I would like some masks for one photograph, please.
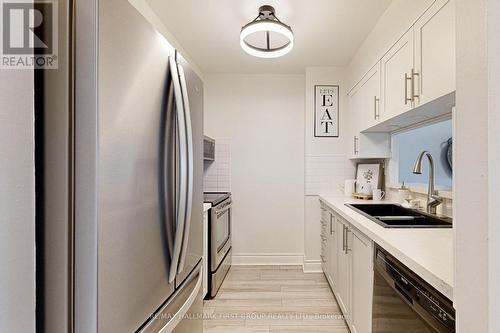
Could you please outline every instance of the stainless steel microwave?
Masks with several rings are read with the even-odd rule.
[[[204,137],[204,146],[203,150],[204,158],[205,161],[214,161],[215,159],[215,140],[209,137],[205,136]]]

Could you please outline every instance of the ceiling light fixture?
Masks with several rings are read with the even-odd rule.
[[[284,56],[292,50],[294,43],[294,36],[291,27],[281,22],[275,15],[275,9],[271,6],[265,5],[260,7],[258,16],[251,22],[242,27],[240,35],[240,45],[244,51],[253,56],[264,58],[274,58]]]

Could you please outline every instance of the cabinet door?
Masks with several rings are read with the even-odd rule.
[[[357,120],[359,123],[360,131],[364,131],[370,127],[375,125],[379,122],[380,116],[381,78],[381,62],[378,62],[365,76],[360,83],[359,94],[360,98],[359,113]]]
[[[372,324],[371,325],[372,311],[373,283],[373,247],[372,242],[363,235],[352,230],[351,242],[349,245],[351,256],[352,273],[351,304],[351,324],[353,333],[360,333],[371,332]]]
[[[385,133],[361,133],[362,130],[374,125],[374,121],[379,121],[380,109],[381,104],[377,97],[376,92],[380,90],[380,82],[377,86],[377,79],[380,75],[380,70],[374,69],[371,70],[369,74],[349,94],[350,124],[351,132],[349,150],[349,156],[352,158],[386,158],[390,157],[390,145],[389,134]],[[377,112],[377,120],[375,120],[375,112]]]
[[[358,133],[357,138],[357,158],[390,158],[391,154],[390,149],[390,133]]]
[[[412,75],[412,70],[414,66],[414,48],[413,29],[410,29],[388,52],[381,60],[382,68],[382,105],[380,118],[383,121],[410,110],[413,106],[411,93]]]
[[[353,157],[357,156],[359,151],[358,148],[358,142],[360,130],[360,120],[361,97],[359,86],[356,86],[349,94],[349,115],[350,135],[351,141],[349,154]]]
[[[456,83],[455,76],[456,72],[455,35],[455,3],[451,0],[437,0],[414,25],[415,42],[415,95],[419,97],[415,99],[416,105],[423,104],[456,90]]]
[[[337,279],[336,283],[337,291],[336,296],[342,311],[347,317],[350,316],[350,299],[351,277],[350,256],[350,252],[346,250],[346,242],[349,243],[349,234],[348,229],[345,223],[343,223],[341,219],[337,219],[337,249],[338,253],[337,260]]]
[[[328,255],[329,261],[328,260],[329,266],[329,281],[331,285],[334,290],[336,289],[337,279],[338,269],[337,271],[338,265],[337,240],[336,221],[336,216],[332,214],[332,219],[330,220],[329,251]]]
[[[320,237],[321,245],[321,251],[320,255],[321,259],[322,269],[326,276],[330,275],[329,274],[328,255],[328,227],[329,213],[326,208],[321,205],[321,219],[320,217],[321,231]]]

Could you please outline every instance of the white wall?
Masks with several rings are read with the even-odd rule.
[[[33,70],[0,70],[0,225],[0,332],[35,332],[35,286],[34,199],[34,155]]]
[[[498,184],[500,184],[500,176],[496,170],[500,170],[500,131],[497,130],[500,126],[500,60],[500,18],[500,2],[496,0],[488,0],[488,53],[489,75],[489,130],[488,128],[489,137],[488,141],[489,147],[489,192],[489,281],[489,333],[498,332],[500,328],[497,317],[500,312],[500,275],[500,260],[497,259],[500,252],[500,223],[498,223],[498,207],[500,207],[500,197],[497,192]]]
[[[305,89],[306,93],[305,116],[305,161],[306,165],[305,176],[305,219],[304,232],[305,246],[304,269],[308,271],[321,271],[320,254],[320,242],[319,203],[317,193],[332,193],[332,195],[342,195],[338,187],[343,184],[345,179],[354,178],[354,166],[347,158],[347,150],[349,139],[348,104],[346,80],[346,73],[344,68],[332,67],[308,67],[306,71],[306,84]],[[339,85],[340,89],[339,94],[339,138],[314,138],[314,85]]]
[[[456,260],[454,297],[455,307],[457,311],[457,333],[488,332],[488,301],[489,297],[488,276],[488,86],[486,12],[486,0],[457,0],[457,85],[454,142],[455,149],[454,180],[454,194],[455,256]],[[498,321],[498,312],[492,320]],[[498,252],[494,256],[498,261]],[[491,328],[490,332],[499,332]]]
[[[214,138],[228,140],[231,148],[231,186],[234,204],[233,217],[233,254],[235,263],[268,263],[272,264],[287,263],[301,264],[304,250],[303,232],[304,200],[304,75],[230,75],[208,74],[205,78],[205,118],[205,134]]]
[[[355,83],[379,60],[390,48],[412,25],[435,0],[393,0],[372,31],[359,48],[348,67],[348,89],[352,88]]]
[[[163,35],[168,42],[169,46],[172,46],[179,51],[190,64],[191,68],[195,71],[202,81],[204,80],[204,73],[199,69],[198,65],[194,62],[190,56],[184,49],[182,45],[163,23],[161,19],[159,18],[146,0],[128,0],[129,3],[138,11],[142,14],[145,18],[157,31]]]

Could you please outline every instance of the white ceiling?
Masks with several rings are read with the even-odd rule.
[[[192,59],[204,73],[303,73],[306,66],[346,66],[392,0],[148,0],[149,4]],[[239,33],[242,26],[255,18],[259,7],[268,3],[276,8],[276,17],[293,28],[295,39],[295,47],[289,54],[277,59],[259,59],[246,54],[239,46]]]

